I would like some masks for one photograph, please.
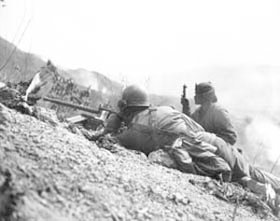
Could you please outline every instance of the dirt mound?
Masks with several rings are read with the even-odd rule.
[[[94,143],[87,140],[82,136],[74,134],[67,130],[63,124],[51,124],[39,120],[34,117],[11,110],[0,104],[0,210],[1,220],[235,220],[277,220],[268,209],[252,211],[253,206],[246,206],[241,203],[235,203],[225,198],[218,197],[212,187],[218,184],[208,178],[182,173],[176,170],[166,168],[149,162],[145,155],[116,146],[113,152],[99,147]]]

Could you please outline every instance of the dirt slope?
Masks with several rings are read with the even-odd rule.
[[[144,155],[120,148],[114,153],[97,146],[83,137],[70,132],[60,124],[54,126],[27,115],[23,115],[0,104],[0,216],[0,220],[232,220],[235,205],[217,198],[195,183],[204,182],[206,178],[183,173],[154,164],[150,163]],[[260,213],[253,213],[251,207],[238,206],[235,220],[262,220]],[[264,218],[268,220],[277,220],[269,214]]]

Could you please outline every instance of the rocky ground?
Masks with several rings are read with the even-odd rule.
[[[0,104],[0,220],[112,220],[116,221],[129,220],[277,220],[268,207],[250,193],[235,185],[227,184],[221,184],[208,178],[187,174],[152,163],[142,154],[124,149],[116,145],[110,150],[100,147],[81,136],[68,130],[65,125],[55,120],[39,120],[34,117],[11,110]]]

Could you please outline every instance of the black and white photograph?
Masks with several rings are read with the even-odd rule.
[[[0,0],[0,221],[131,221],[259,221],[275,221],[280,219],[280,8],[280,2],[276,0],[140,0]]]

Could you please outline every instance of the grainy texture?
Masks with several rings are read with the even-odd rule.
[[[218,198],[209,189],[199,184],[207,182],[207,178],[183,173],[154,164],[150,163],[144,155],[116,146],[113,153],[90,142],[80,135],[71,133],[61,123],[53,124],[43,122],[33,117],[19,113],[0,104],[0,182],[2,190],[0,200],[0,212],[6,216],[1,220],[210,220],[232,220],[235,209],[235,204]],[[241,205],[236,209],[235,220],[262,220],[262,216],[267,220],[278,220],[269,212],[265,215],[261,213],[253,212],[252,207]],[[10,198],[4,199],[3,190]],[[1,204],[2,199],[8,201],[5,205]],[[4,189],[4,182],[9,183]]]

